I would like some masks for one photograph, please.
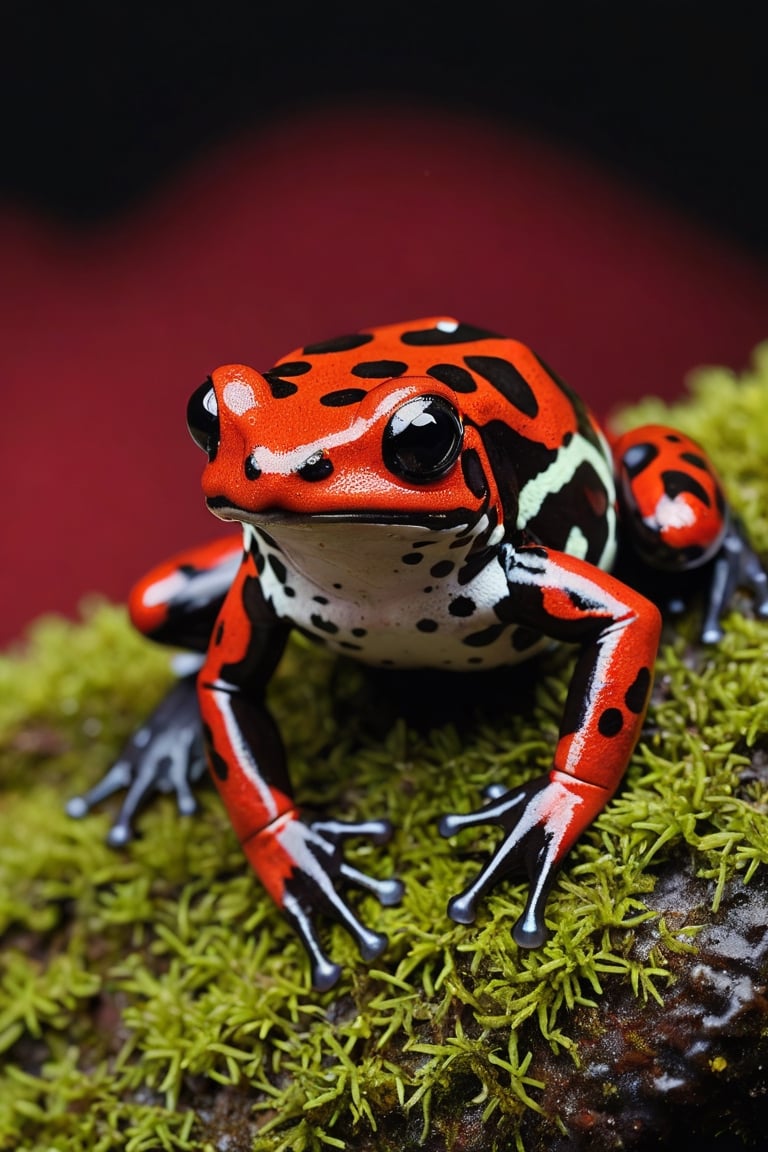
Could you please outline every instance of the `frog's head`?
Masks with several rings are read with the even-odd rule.
[[[187,419],[193,438],[209,455],[202,482],[208,506],[219,517],[257,526],[294,518],[445,527],[476,523],[489,506],[490,491],[483,447],[477,428],[468,421],[456,394],[446,385],[425,375],[391,377],[362,383],[338,375],[338,365],[329,364],[330,373],[311,372],[296,386],[291,375],[299,367],[294,361],[263,375],[244,365],[222,366],[191,396]]]

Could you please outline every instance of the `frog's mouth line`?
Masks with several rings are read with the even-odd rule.
[[[420,513],[412,512],[394,512],[389,510],[367,511],[354,510],[317,513],[304,513],[275,508],[254,512],[239,507],[223,497],[210,497],[205,500],[209,510],[222,520],[240,522],[257,528],[284,523],[296,527],[305,527],[309,530],[320,523],[378,524],[384,527],[399,525],[436,530],[448,530],[460,527],[468,532],[483,514],[464,508],[443,512]]]

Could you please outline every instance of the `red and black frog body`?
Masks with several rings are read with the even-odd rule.
[[[620,542],[632,573],[651,567],[672,574],[705,571],[708,595],[702,636],[712,642],[737,585],[751,590],[757,613],[768,617],[767,578],[701,449],[675,430],[654,425],[609,442],[584,404],[526,345],[444,317],[378,327],[304,347],[262,373],[240,364],[221,367],[195,391],[187,407],[190,433],[208,456],[202,485],[210,511],[242,526],[242,540],[216,542],[174,558],[141,581],[130,596],[131,619],[149,637],[205,654],[199,672],[182,678],[100,784],[68,806],[78,816],[121,786],[129,789],[109,837],[116,844],[130,838],[136,808],[149,790],[175,788],[182,810],[194,807],[189,785],[204,765],[196,737],[201,720],[206,759],[248,860],[309,951],[314,986],[328,989],[340,973],[319,942],[318,917],[328,914],[349,929],[366,959],[380,954],[387,937],[364,926],[340,890],[347,884],[362,886],[386,905],[400,901],[401,882],[371,878],[345,863],[342,840],[351,835],[384,841],[392,831],[384,819],[355,824],[305,818],[295,800],[279,732],[264,703],[265,691],[292,629],[367,664],[392,668],[486,669],[516,664],[556,641],[579,647],[550,772],[509,791],[499,782],[475,812],[444,815],[438,830],[445,837],[485,822],[501,826],[502,840],[473,883],[448,904],[452,919],[469,924],[484,892],[520,869],[531,879],[528,901],[513,933],[519,946],[536,947],[545,940],[544,905],[559,864],[617,789],[644,722],[660,633],[660,612],[652,601],[612,574]]]

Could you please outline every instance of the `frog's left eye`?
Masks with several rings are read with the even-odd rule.
[[[218,448],[220,433],[217,402],[212,380],[209,378],[195,390],[188,403],[187,412],[188,428],[193,439],[207,454],[210,461],[214,460]]]
[[[451,404],[441,396],[427,394],[408,401],[394,412],[385,429],[383,440],[383,458],[388,469],[397,476],[415,484],[430,483],[444,476],[459,457],[463,439],[463,426],[458,414]]]

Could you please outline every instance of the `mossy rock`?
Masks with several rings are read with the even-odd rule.
[[[648,721],[620,792],[570,855],[547,905],[550,940],[538,951],[522,952],[510,937],[524,900],[523,884],[503,884],[487,899],[475,926],[457,926],[445,915],[446,901],[474,875],[494,836],[436,837],[437,816],[473,806],[489,782],[521,780],[548,768],[573,657],[565,648],[507,676],[482,674],[436,687],[432,679],[373,675],[296,639],[290,645],[269,693],[285,737],[301,802],[349,819],[388,815],[398,831],[386,850],[350,847],[351,863],[407,881],[402,907],[383,910],[363,897],[363,916],[389,933],[390,948],[374,966],[364,964],[341,929],[328,928],[330,949],[346,966],[340,985],[322,996],[309,989],[306,956],[248,869],[213,789],[201,787],[197,815],[182,818],[168,796],[156,800],[140,817],[141,836],[122,852],[105,846],[108,810],[79,823],[64,815],[65,798],[93,784],[172,679],[167,654],[131,632],[123,608],[94,601],[77,624],[51,617],[38,622],[25,645],[0,661],[0,742],[2,761],[0,868],[0,1149],[46,1152],[177,1149],[271,1152],[323,1150],[640,1149],[687,1132],[711,1147],[740,1147],[765,1129],[768,1011],[760,991],[768,978],[768,624],[753,620],[747,597],[715,649],[698,645],[696,610],[665,633]],[[688,398],[671,409],[651,399],[620,416],[621,425],[663,419],[706,443],[761,556],[768,557],[768,348],[764,345],[743,378],[717,368],[695,373]]]

